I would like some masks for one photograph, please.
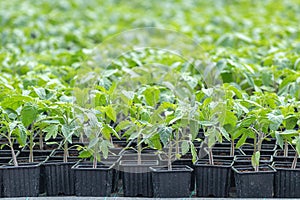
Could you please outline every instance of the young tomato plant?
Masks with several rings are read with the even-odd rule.
[[[72,136],[77,135],[78,137],[80,128],[76,123],[76,117],[74,113],[74,105],[70,103],[64,102],[60,102],[62,103],[52,104],[49,108],[49,114],[51,115],[44,119],[44,122],[48,124],[48,126],[42,131],[46,132],[46,135],[45,139],[46,141],[52,138],[56,138],[57,136],[58,135],[62,137],[62,142],[64,154],[63,156],[63,160],[64,162],[68,162],[69,150],[69,144],[72,144]]]
[[[172,170],[172,161],[176,159],[180,159],[180,157],[186,154],[190,151],[192,155],[192,161],[195,162],[197,155],[193,142],[197,135],[199,130],[198,111],[198,106],[194,101],[194,103],[183,101],[178,100],[178,104],[174,104],[167,102],[162,103],[155,112],[159,118],[156,122],[157,131],[161,142],[163,146],[166,151],[159,151],[157,152],[167,157],[168,165],[168,170]]]
[[[21,121],[17,120],[17,115],[13,112],[11,112],[11,110],[4,111],[0,106],[0,115],[1,119],[0,124],[0,133],[2,137],[7,139],[8,143],[6,145],[10,148],[14,165],[18,167],[18,163],[14,147],[15,141],[19,141],[18,142],[21,146],[25,146],[27,138],[26,132],[26,128],[24,126]]]
[[[223,126],[225,125],[223,124],[235,124],[236,122],[236,117],[228,110],[226,105],[222,102],[216,101],[214,101],[212,96],[207,96],[203,101],[203,102],[200,107],[199,111],[200,121],[200,125],[202,125],[205,137],[205,141],[204,141],[207,145],[206,151],[207,151],[209,159],[209,163],[214,166],[213,153],[212,149],[216,142],[222,143],[223,139],[223,136],[226,140],[230,141],[230,139],[229,135]],[[230,116],[232,117],[225,118],[228,116],[226,115]]]
[[[109,153],[109,148],[110,148],[114,147],[110,140],[112,134],[118,138],[119,138],[118,134],[117,133],[109,124],[105,123],[105,120],[100,117],[99,116],[99,111],[95,110],[85,110],[84,114],[85,114],[86,121],[85,122],[81,121],[79,123],[83,124],[83,130],[86,137],[88,138],[89,142],[87,146],[83,147],[79,147],[79,150],[81,150],[79,157],[84,158],[92,158],[93,160],[93,168],[97,168],[97,163],[101,161],[101,153],[104,158],[107,158]]]

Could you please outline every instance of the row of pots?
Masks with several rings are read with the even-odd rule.
[[[297,180],[300,175],[300,169],[288,169],[293,157],[281,157],[279,149],[275,151],[276,147],[265,148],[262,152],[260,172],[253,172],[251,165],[251,156],[247,155],[242,151],[252,148],[246,146],[241,149],[237,149],[235,159],[228,155],[229,148],[224,144],[214,148],[215,160],[215,165],[209,165],[206,157],[199,159],[194,165],[188,153],[181,159],[173,162],[173,169],[169,170],[165,167],[166,161],[162,158],[148,151],[142,155],[142,162],[137,165],[137,155],[130,151],[126,151],[117,156],[110,155],[107,159],[103,159],[96,168],[92,168],[92,163],[77,158],[78,151],[70,151],[70,156],[67,163],[63,163],[62,150],[57,150],[53,151],[49,150],[35,151],[35,163],[30,164],[26,163],[28,156],[28,150],[22,150],[17,153],[20,166],[16,167],[7,165],[10,159],[10,155],[9,151],[0,151],[0,161],[3,165],[0,169],[0,182],[3,186],[0,194],[6,197],[29,196],[37,196],[44,193],[48,196],[66,195],[91,196],[108,196],[117,191],[119,179],[122,179],[124,196],[161,197],[188,197],[195,188],[196,184],[196,195],[200,197],[228,197],[230,186],[236,186],[236,197],[300,197],[300,193],[296,190],[300,182]],[[121,149],[114,149],[117,155]],[[275,155],[273,159],[271,152]]]

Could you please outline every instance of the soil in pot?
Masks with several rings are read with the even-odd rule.
[[[300,168],[299,166],[294,169],[291,168],[292,164],[292,162],[284,162],[286,163],[280,162],[276,163],[276,161],[273,166],[277,171],[276,175],[275,176],[275,182],[274,186],[275,194],[274,196],[278,198],[300,198],[300,189],[299,191],[300,185]]]
[[[262,144],[261,147],[262,150],[271,150],[275,151],[277,147],[278,146],[274,143],[275,144]],[[254,150],[254,149],[253,145],[249,144],[245,144],[240,147],[242,150],[245,149],[250,149]]]
[[[216,147],[212,149],[213,155],[215,159],[215,157],[219,159],[224,159],[228,160],[229,159],[233,160],[233,156],[230,156],[230,149],[228,148],[220,147]],[[201,149],[200,155],[200,159],[208,159],[208,153],[203,149],[202,151]],[[240,149],[235,149],[235,155],[244,155],[241,151]]]
[[[101,163],[97,163],[97,168],[93,168],[93,164],[91,163],[78,163],[72,167],[73,172],[74,170],[75,178],[75,192],[76,196],[104,196],[106,197],[111,195],[113,185],[112,180],[113,182],[113,169],[114,165],[108,166],[104,165]]]
[[[127,197],[152,197],[153,193],[152,186],[152,181],[151,174],[149,168],[149,167],[158,165],[158,161],[148,160],[142,160],[140,164],[138,164],[137,160],[121,160],[120,163],[120,169],[122,172],[123,188],[124,196]]]
[[[153,197],[158,198],[180,198],[189,197],[190,195],[190,190],[191,178],[193,169],[188,166],[176,166],[174,165],[170,171],[167,167],[150,167],[152,177],[153,191]]]
[[[235,166],[240,165],[251,165],[251,160],[252,156],[248,155],[239,155],[235,156],[234,160],[234,164]],[[260,164],[268,164],[266,165],[272,164],[273,158],[273,156],[271,155],[263,155],[261,156],[260,157]]]
[[[35,197],[39,195],[40,189],[39,191],[40,173],[40,164],[35,163],[25,164],[21,164],[20,162],[19,166],[11,166],[13,165],[2,166],[0,170],[1,170],[2,175],[3,179],[3,196],[6,197]]]
[[[195,165],[196,187],[196,195],[199,197],[228,197],[229,193],[231,178],[231,173],[232,161],[220,160],[215,159],[214,161],[214,165],[210,165],[208,159],[196,161]]]
[[[260,155],[272,155],[274,154],[274,150],[267,149],[263,149],[260,151]],[[242,151],[244,155],[251,155],[252,157],[253,153],[253,149],[245,149],[247,148],[240,150]]]
[[[233,170],[235,175],[236,189],[236,193],[238,198],[269,198],[273,197],[274,191],[274,179],[276,171],[274,168],[268,165],[264,165],[266,166],[260,166],[258,172],[255,172],[252,167],[232,167]]]

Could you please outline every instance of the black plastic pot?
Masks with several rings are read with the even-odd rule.
[[[236,187],[236,193],[238,198],[269,198],[273,197],[274,191],[274,181],[276,170],[272,167],[267,165],[265,166],[260,166],[259,170],[261,171],[256,172],[250,167],[232,167],[233,170],[235,175]]]
[[[76,164],[80,159],[76,156],[72,157],[68,157],[68,162],[63,162],[63,158],[64,157],[60,156],[61,151],[55,151],[53,155],[53,156],[50,157],[42,164],[45,175],[46,191],[47,196],[54,196],[63,195],[67,196],[74,195],[75,193],[75,187],[74,172],[75,171],[71,170],[72,166]],[[73,155],[77,154],[75,150],[72,154]]]
[[[120,170],[122,171],[123,187],[124,196],[127,197],[152,197],[152,183],[151,174],[149,170],[149,167],[158,165],[158,161],[149,160],[149,161],[146,160],[141,162],[141,164],[138,164],[137,161],[125,160],[121,160],[120,163]]]
[[[173,166],[172,170],[168,170],[168,168],[166,167],[162,167],[156,166],[158,167],[150,167],[151,172],[152,176],[153,192],[153,197],[158,198],[178,198],[189,197],[190,195],[190,190],[191,178],[193,169],[188,166]]]
[[[19,164],[19,166],[13,166],[9,165],[1,167],[1,171],[3,179],[3,196],[6,197],[35,197],[39,195],[40,170],[40,164],[34,163],[30,163],[32,164]]]
[[[188,154],[183,155],[180,159],[176,160],[173,161],[172,164],[173,165],[188,166],[194,169],[194,167],[192,160],[192,156],[191,153],[186,153]],[[160,154],[158,155],[160,163],[159,165],[162,166],[167,166],[168,162],[167,158],[163,155]],[[190,187],[190,191],[193,191],[195,188],[195,181],[194,170],[193,170],[192,174]]]
[[[99,162],[97,168],[93,168],[93,167],[92,163],[78,163],[72,167],[73,172],[74,170],[75,178],[75,192],[76,196],[110,196],[112,191],[113,183],[113,165],[109,166],[106,166]]]
[[[199,197],[228,197],[229,193],[231,177],[231,172],[232,162],[225,161],[219,160],[214,160],[215,164],[216,165],[209,165],[208,160],[201,160],[196,162],[195,166],[196,186],[196,195]]]
[[[113,156],[109,155],[107,159],[103,158],[101,160],[101,164],[104,164],[106,166],[113,166],[112,169],[113,174],[112,175],[112,192],[116,192],[118,187],[118,185],[120,174],[119,163],[122,158],[122,156]]]
[[[300,185],[300,167],[295,168],[297,169],[292,169],[291,167],[292,163],[287,162],[285,163],[276,163],[273,165],[277,172],[275,176],[275,182],[274,186],[275,194],[274,196],[278,198],[300,198],[300,189],[299,191]]]
[[[2,166],[9,165],[9,164],[12,159],[11,150],[0,150],[0,167]],[[3,197],[3,174],[1,169],[0,172],[0,197]],[[19,151],[15,151],[16,156],[18,156],[20,152]]]

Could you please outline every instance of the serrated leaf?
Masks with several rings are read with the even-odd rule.
[[[52,124],[50,125],[44,129],[42,131],[47,133],[45,137],[45,141],[49,140],[51,137],[54,138],[56,138],[58,131],[58,125]]]
[[[160,129],[158,133],[159,133],[160,139],[162,142],[164,146],[166,146],[169,140],[172,133],[172,128],[168,127],[164,127]]]

